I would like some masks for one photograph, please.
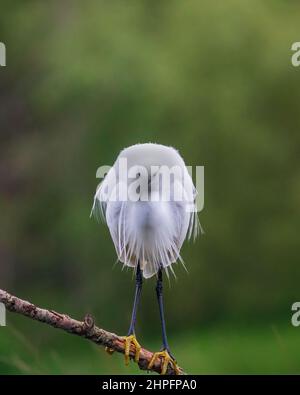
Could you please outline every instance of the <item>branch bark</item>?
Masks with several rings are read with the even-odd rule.
[[[5,291],[0,289],[0,300],[5,306],[8,311],[17,313],[43,323],[50,325],[55,328],[63,330],[71,334],[77,335],[87,339],[97,344],[108,348],[109,350],[124,354],[124,340],[122,337],[107,331],[96,326],[92,317],[88,314],[85,316],[84,321],[79,321],[72,318],[65,314],[59,313],[53,310],[49,310],[41,308],[29,302],[12,295]],[[138,365],[141,370],[149,370],[148,365],[154,353],[143,348],[142,347],[140,354]],[[161,372],[161,361],[157,359],[153,366],[150,370],[159,373]],[[170,363],[167,370],[167,374],[172,375],[176,374]],[[132,344],[130,351],[130,358],[134,359],[134,347]],[[179,368],[180,374],[185,374],[183,370]]]

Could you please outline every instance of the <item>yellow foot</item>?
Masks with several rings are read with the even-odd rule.
[[[125,353],[124,351],[125,357],[125,364],[128,365],[130,360],[130,349],[132,343],[135,347],[135,355],[134,359],[138,364],[141,347],[141,346],[138,342],[134,334],[129,336],[127,336],[123,337],[125,344]]]
[[[165,350],[158,352],[154,353],[148,365],[148,369],[152,368],[157,358],[160,358],[162,365],[161,372],[162,376],[166,374],[169,363],[171,364],[174,370],[176,375],[179,375],[180,373],[176,360],[170,356],[169,352],[166,350]]]
[[[114,349],[113,349],[109,347],[105,347],[105,351],[110,355],[112,355],[114,353]]]

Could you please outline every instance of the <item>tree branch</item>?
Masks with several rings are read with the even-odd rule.
[[[5,291],[0,289],[0,300],[10,312],[14,312],[23,315],[32,319],[52,326],[55,328],[61,329],[69,333],[83,337],[97,344],[108,348],[111,352],[115,351],[124,354],[124,339],[116,334],[107,331],[96,326],[93,319],[90,315],[86,315],[83,322],[74,319],[65,314],[58,313],[53,310],[42,309],[29,302],[12,295]],[[153,353],[143,348],[141,348],[138,365],[141,370],[148,370],[148,365],[152,357]],[[150,370],[159,373],[161,372],[161,361],[157,359],[153,366]],[[166,374],[174,375],[176,373],[170,363]],[[133,344],[130,350],[130,358],[133,359],[135,349]],[[180,374],[185,374],[183,370],[179,368]]]

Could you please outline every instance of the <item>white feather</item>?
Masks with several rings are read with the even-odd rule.
[[[196,190],[182,158],[174,148],[151,143],[135,145],[125,149],[120,154],[115,163],[98,188],[95,195],[92,213],[106,221],[119,259],[125,266],[136,267],[138,262],[140,262],[144,277],[149,278],[156,274],[161,266],[168,272],[168,267],[173,271],[171,265],[179,259],[183,262],[180,256],[180,250],[186,238],[197,237],[200,226],[195,206]],[[165,166],[170,169],[175,166],[181,169],[181,175],[175,174],[171,180],[170,197],[169,201],[165,201],[162,197],[162,179],[158,174],[152,175],[150,180],[151,190],[149,196],[151,201],[143,201],[142,194],[138,201],[121,200],[110,199],[119,193],[124,185],[129,188],[134,181],[124,177],[119,170],[120,160],[127,160],[128,170],[134,166],[142,166],[147,169],[150,175],[151,166]],[[184,198],[177,202],[174,193],[180,193]]]

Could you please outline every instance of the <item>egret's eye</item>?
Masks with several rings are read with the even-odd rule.
[[[138,178],[142,175],[141,174],[139,171],[137,174],[137,178]]]

